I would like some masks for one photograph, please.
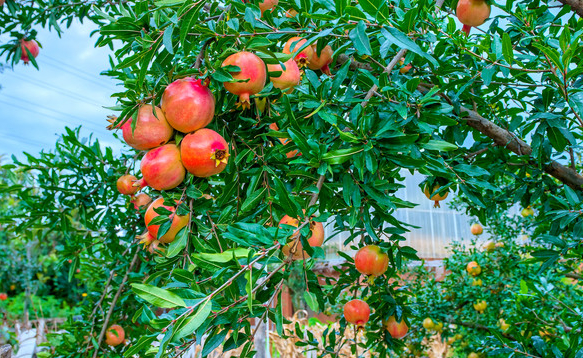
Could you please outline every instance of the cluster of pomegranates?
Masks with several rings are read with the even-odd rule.
[[[370,282],[376,277],[383,275],[388,268],[389,260],[388,255],[382,251],[380,247],[376,245],[367,245],[359,250],[354,257],[355,266],[358,271],[363,274],[369,276]],[[371,310],[368,304],[364,300],[358,299],[353,299],[345,304],[343,312],[345,318],[347,322],[354,324],[360,328],[364,327],[368,321],[370,317]],[[398,321],[394,315],[383,321],[383,325],[393,339],[402,339],[408,332],[408,327],[403,317]]]

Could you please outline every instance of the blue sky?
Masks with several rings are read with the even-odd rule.
[[[98,73],[109,68],[108,56],[111,51],[107,48],[94,48],[95,37],[89,37],[96,26],[88,23],[82,24],[75,22],[70,28],[65,30],[61,38],[53,31],[40,29],[37,38],[43,47],[37,59],[40,71],[30,65],[25,65],[21,62],[12,69],[8,67],[0,74],[0,122],[4,124],[0,129],[0,155],[15,155],[21,160],[23,150],[33,155],[43,150],[52,150],[59,134],[64,132],[64,126],[75,127],[82,125],[82,136],[95,135],[102,144],[113,147],[117,153],[123,146],[106,128],[106,116],[115,113],[102,107],[115,105],[115,100],[109,96],[116,91],[115,81]],[[8,39],[4,36],[0,36],[0,44]],[[8,158],[4,158],[5,164]]]

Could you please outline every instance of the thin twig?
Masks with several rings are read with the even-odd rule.
[[[406,55],[407,51],[407,49],[401,49],[394,57],[385,68],[383,72],[387,73],[390,80],[390,74],[393,69],[400,60]],[[365,97],[363,103],[362,101],[361,105],[363,108],[367,105],[370,99],[374,95],[376,90],[378,89],[378,85],[374,84],[368,92]]]

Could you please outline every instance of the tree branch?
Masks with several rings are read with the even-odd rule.
[[[570,8],[581,17],[583,17],[583,0],[557,0],[560,2],[564,5],[568,5],[572,7]]]

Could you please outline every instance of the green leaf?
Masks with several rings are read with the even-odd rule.
[[[174,54],[173,46],[172,41],[172,36],[174,29],[174,25],[170,25],[164,30],[163,39],[163,43],[165,47],[170,54]]]
[[[169,291],[155,286],[143,284],[134,283],[130,286],[132,286],[132,291],[141,298],[147,301],[157,307],[164,308],[186,307],[186,305],[182,298],[173,293]]]
[[[241,213],[245,213],[256,208],[263,198],[265,193],[267,190],[266,188],[262,188],[257,190],[247,197],[241,206]]]
[[[205,300],[198,309],[196,313],[188,316],[184,319],[176,323],[176,333],[173,339],[175,342],[189,335],[192,335],[205,321],[209,316],[211,312],[212,304],[211,299],[205,299]]]
[[[311,310],[315,312],[319,312],[319,306],[318,304],[316,295],[308,291],[304,291],[303,295],[306,302],[308,306]]]
[[[326,163],[334,165],[337,164],[341,164],[345,162],[350,159],[353,155],[363,151],[365,149],[362,147],[353,147],[353,148],[333,150],[324,154],[322,158]]]
[[[368,36],[366,33],[366,26],[364,21],[360,21],[356,27],[349,33],[349,37],[353,43],[358,54],[361,55],[368,55],[368,56],[372,55],[372,51]]]
[[[508,33],[504,31],[502,39],[502,49],[503,55],[508,64],[511,65],[514,59],[512,42]]]
[[[187,225],[179,231],[176,236],[174,241],[170,243],[166,257],[170,258],[174,257],[180,253],[186,246],[188,242],[189,234],[189,230]]]
[[[430,140],[425,144],[422,147],[428,150],[446,151],[450,151],[458,149],[459,148],[455,145],[451,143],[445,141],[439,140]]]

